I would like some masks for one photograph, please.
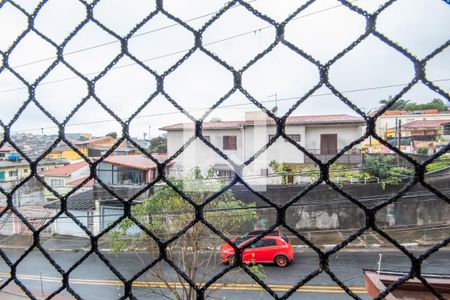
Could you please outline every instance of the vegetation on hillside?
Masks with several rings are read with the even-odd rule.
[[[410,100],[400,99],[399,99],[388,109],[391,110],[403,110],[412,111],[417,110],[436,109],[440,111],[447,111],[450,109],[449,108],[442,100],[438,99],[433,99],[432,101],[424,103],[419,103],[411,102]],[[379,103],[385,105],[391,102],[393,100],[392,99],[391,95],[388,99],[384,99],[379,101]]]

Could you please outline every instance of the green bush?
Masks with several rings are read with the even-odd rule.
[[[428,148],[419,148],[417,151],[418,154],[427,155],[428,153]]]

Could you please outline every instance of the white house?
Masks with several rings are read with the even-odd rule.
[[[348,144],[361,137],[365,123],[362,118],[355,116],[341,114],[331,115],[292,116],[287,119],[285,131],[290,138],[323,161],[327,161]],[[273,120],[267,118],[265,114],[251,112],[246,114],[246,120],[235,121],[208,122],[203,124],[203,134],[210,143],[219,149],[237,164],[242,164],[250,158],[267,143],[272,136],[276,134],[276,126]],[[183,153],[176,158],[173,165],[169,170],[170,175],[180,178],[195,167],[199,167],[204,171],[212,167],[219,176],[231,177],[232,169],[229,162],[221,157],[200,140],[196,139],[193,143],[184,149]],[[243,171],[243,175],[248,178],[266,176],[270,171],[269,163],[273,161],[294,164],[314,164],[311,160],[302,152],[282,138],[278,138],[274,143]],[[193,124],[184,124],[180,123],[160,128],[167,132],[168,154],[169,158],[175,153],[194,135]],[[343,163],[356,164],[361,163],[361,154],[360,147],[358,146],[337,161]]]
[[[38,174],[43,177],[46,183],[56,191],[63,195],[68,192],[75,187],[77,182],[80,183],[90,174],[90,169],[88,164],[84,161],[78,161],[80,162],[73,163],[60,167],[44,171]],[[47,201],[55,200],[58,198],[50,192],[46,190],[46,194],[45,197]],[[79,192],[84,191],[88,189],[92,189],[92,182],[88,182],[83,188],[84,189],[77,191]]]

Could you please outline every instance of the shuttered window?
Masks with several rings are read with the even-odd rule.
[[[237,137],[235,136],[223,136],[223,150],[237,150]]]

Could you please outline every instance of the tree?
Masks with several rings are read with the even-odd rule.
[[[394,165],[394,161],[395,157],[387,155],[379,155],[371,156],[367,155],[364,162],[362,167],[363,171],[373,177],[377,178],[384,189],[386,184],[391,185],[396,185],[402,182],[402,177],[409,176],[413,175],[414,171],[409,168],[397,166]]]
[[[150,140],[150,145],[149,149],[151,153],[167,153],[167,135],[165,134],[158,136],[151,139]]]
[[[177,239],[169,244],[166,251],[168,258],[172,261],[194,282],[201,285],[206,282],[210,274],[220,272],[217,268],[218,262],[218,250],[224,242],[202,223],[198,222]],[[163,241],[169,240],[195,218],[195,212],[192,206],[168,185],[157,187],[152,196],[139,205],[135,205],[132,209],[132,213],[142,224]],[[255,204],[247,204],[235,198],[231,191],[227,191],[207,205],[204,210],[204,218],[217,229],[227,236],[231,235],[236,229],[254,224],[259,216],[254,209],[249,208]],[[180,300],[190,300],[195,299],[195,290],[179,275],[166,269],[159,263],[149,270],[151,278],[162,281],[165,288],[155,287],[149,287],[149,292]],[[205,200],[223,187],[223,182],[213,179],[209,171],[205,177],[197,167],[190,177],[182,181],[171,179],[175,186],[186,193],[195,203],[200,204]],[[159,249],[155,241],[143,232],[140,239],[131,239],[127,237],[127,233],[134,225],[131,220],[127,219],[119,224],[117,229],[110,234],[110,242],[114,251],[123,251],[134,245],[143,245],[153,260],[159,256]],[[258,276],[264,276],[260,266],[251,266],[250,269]],[[221,286],[211,286],[205,296],[209,296]]]
[[[408,103],[410,102],[409,100],[399,99],[388,109],[391,110],[403,110]],[[380,100],[379,103],[383,105],[383,106],[388,104],[388,103],[392,102],[392,98],[390,95],[388,99],[386,99]]]
[[[432,101],[424,103],[419,104],[415,103],[408,103],[405,107],[404,109],[409,111],[418,110],[432,109],[436,109],[440,111],[446,111],[449,109],[448,108],[442,100],[438,99],[433,99]]]
[[[109,133],[105,135],[113,138],[116,139],[117,139],[117,133],[115,132],[109,132]]]
[[[217,117],[212,117],[210,120],[210,122],[223,122],[223,120],[221,118]]]

